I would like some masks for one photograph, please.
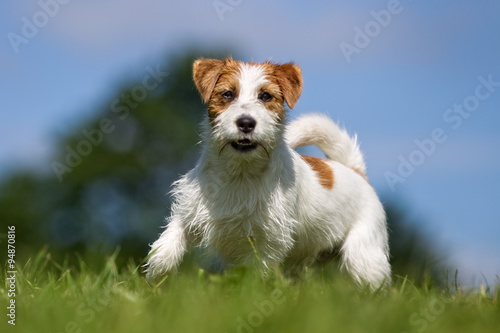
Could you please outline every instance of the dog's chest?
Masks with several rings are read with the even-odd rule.
[[[200,187],[203,199],[200,203],[206,212],[203,219],[198,221],[203,231],[202,242],[216,251],[230,261],[242,262],[253,256],[252,245],[265,257],[274,257],[277,248],[285,251],[289,248],[289,244],[281,244],[290,242],[292,232],[291,228],[293,224],[289,209],[282,209],[290,206],[286,201],[287,196],[282,190],[278,182],[263,178],[259,179],[247,177],[219,183],[215,186],[208,183]]]
[[[272,203],[274,195],[263,180],[241,179],[229,181],[225,183],[221,183],[206,194],[205,201],[212,223],[225,227],[227,223],[246,231],[246,236],[254,227],[258,227],[269,220],[269,216],[273,214],[274,207]]]

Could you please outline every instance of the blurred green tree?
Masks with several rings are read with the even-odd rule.
[[[169,198],[167,194],[171,183],[194,164],[199,140],[197,126],[203,116],[203,106],[191,78],[192,62],[201,52],[189,52],[180,56],[173,56],[165,65],[147,66],[137,84],[131,84],[109,100],[90,120],[78,125],[59,140],[57,155],[52,163],[53,173],[44,175],[23,172],[12,175],[0,184],[0,223],[5,231],[7,225],[15,225],[17,229],[17,242],[19,250],[27,256],[46,244],[50,245],[52,251],[107,252],[121,244],[121,256],[144,256],[148,249],[147,244],[152,241],[161,230],[162,220],[168,214]],[[221,56],[213,51],[209,55]]]
[[[446,259],[445,255],[441,254],[434,241],[425,231],[419,230],[420,222],[411,218],[400,203],[390,201],[384,205],[386,213],[389,232],[389,242],[391,257],[391,263],[393,275],[404,277],[408,276],[409,279],[418,285],[429,282],[426,279],[431,278],[434,283],[443,284],[446,274],[445,270]]]

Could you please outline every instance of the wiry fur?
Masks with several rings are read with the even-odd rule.
[[[311,114],[300,117],[287,126],[287,130],[285,136],[287,142],[291,148],[296,148],[309,145],[315,145],[321,149],[325,154],[327,158],[341,163],[348,167],[352,168],[363,174],[366,174],[366,167],[363,156],[357,143],[357,136],[351,138],[347,132],[339,128],[329,117],[319,114]]]
[[[153,278],[176,269],[187,249],[194,245],[202,245],[217,253],[230,265],[246,265],[255,260],[253,245],[265,267],[284,266],[285,272],[298,272],[303,266],[314,262],[322,252],[340,247],[342,264],[359,284],[369,284],[373,289],[390,282],[390,266],[388,262],[387,234],[384,210],[374,190],[363,176],[366,169],[357,142],[325,116],[313,115],[304,116],[285,127],[285,118],[275,105],[262,101],[259,96],[263,86],[272,91],[282,89],[282,96],[274,96],[272,101],[294,105],[301,91],[300,69],[294,64],[277,65],[268,63],[261,64],[232,62],[200,60],[195,63],[195,83],[207,102],[222,105],[217,95],[207,93],[206,88],[217,90],[218,85],[228,84],[230,80],[219,76],[216,71],[222,71],[224,67],[236,66],[238,95],[213,117],[204,120],[203,149],[197,166],[174,184],[172,214],[167,220],[167,228],[152,245],[147,270],[148,278]],[[292,147],[315,144],[327,155],[326,163],[335,177],[331,190],[322,185],[317,174]],[[242,115],[256,119],[256,128],[249,133],[242,133],[234,123]],[[243,138],[259,144],[254,150],[241,152],[232,147],[230,143]],[[207,79],[208,71],[214,79]]]

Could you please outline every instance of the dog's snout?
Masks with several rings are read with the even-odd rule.
[[[236,120],[236,124],[238,128],[241,132],[246,133],[246,134],[251,132],[255,129],[256,125],[256,120],[253,118],[249,116],[242,116]]]

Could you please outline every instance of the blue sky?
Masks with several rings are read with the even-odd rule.
[[[52,147],[57,135],[92,113],[96,106],[111,102],[112,94],[123,79],[143,77],[146,67],[164,63],[164,57],[191,45],[211,47],[223,45],[228,52],[244,56],[246,60],[294,61],[302,67],[305,85],[302,97],[291,114],[292,118],[304,112],[326,112],[352,132],[357,132],[367,159],[369,178],[382,198],[401,200],[425,231],[430,234],[460,271],[464,283],[478,284],[482,273],[492,282],[496,274],[500,274],[500,135],[500,87],[479,87],[482,99],[474,99],[479,85],[486,80],[500,83],[500,1],[443,0],[430,2],[405,0],[349,2],[345,1],[229,1],[91,0],[25,0],[0,3],[0,143],[0,174],[22,165],[50,171]],[[392,189],[386,179],[388,172],[397,175],[401,160],[417,162],[412,173]],[[473,103],[457,129],[445,117],[455,104]],[[415,140],[427,143],[436,129],[440,129],[447,141],[436,144],[429,156],[419,152]],[[13,33],[25,39],[26,43],[11,43]],[[346,45],[357,50],[347,57],[341,48]],[[25,27],[26,21],[39,26],[36,32]],[[223,12],[217,12],[214,3],[218,4]],[[44,15],[42,7],[52,12]]]

